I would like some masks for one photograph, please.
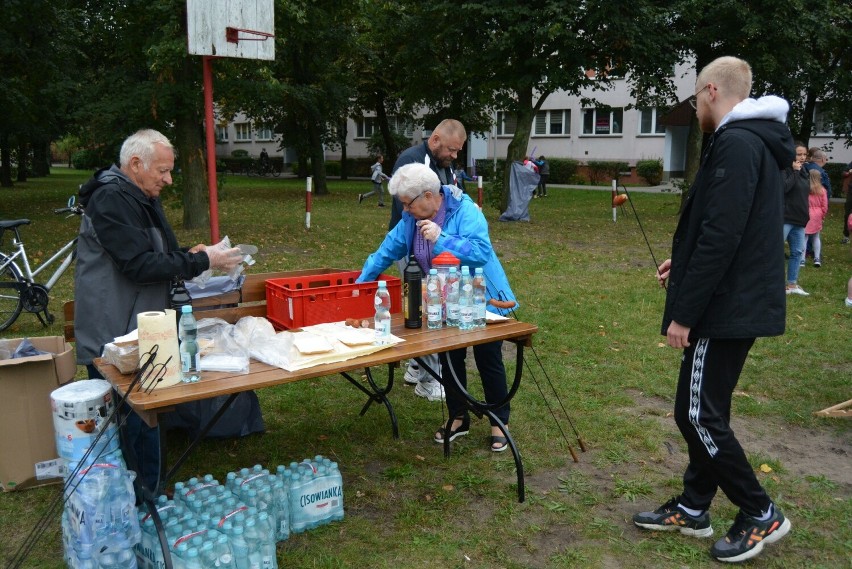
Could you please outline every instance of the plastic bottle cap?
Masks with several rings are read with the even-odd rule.
[[[430,270],[430,274],[433,275],[437,275],[437,269],[433,268],[431,269]]]
[[[192,311],[192,306],[190,305],[183,305],[181,308],[181,312],[185,314],[186,313],[191,313]]]
[[[381,288],[386,288],[386,281],[382,280],[378,281],[378,286],[381,290]]]

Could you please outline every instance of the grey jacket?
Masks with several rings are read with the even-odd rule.
[[[100,355],[104,344],[137,328],[136,315],[140,312],[164,309],[169,306],[169,293],[172,278],[192,278],[210,267],[206,252],[192,253],[178,247],[176,238],[165,217],[159,199],[150,199],[117,168],[113,167],[100,171],[80,188],[80,198],[86,209],[80,227],[75,274],[75,333],[78,364],[86,365]]]

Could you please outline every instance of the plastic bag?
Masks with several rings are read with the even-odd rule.
[[[114,366],[123,374],[128,374],[136,371],[139,364],[139,351],[138,342],[127,342],[125,343],[109,343],[104,346],[103,353],[103,357],[106,362]]]
[[[237,281],[241,274],[245,270],[245,266],[252,266],[255,262],[252,256],[258,252],[257,246],[241,244],[237,246],[243,255],[243,260],[226,274],[233,281]],[[198,287],[203,289],[214,274],[213,269],[207,269],[189,282],[195,283]],[[229,237],[227,235],[218,243],[207,248],[215,248],[224,250],[231,249],[232,247]]]
[[[235,324],[241,338],[245,341],[252,358],[272,366],[284,368],[289,364],[289,356],[293,342],[293,334],[277,334],[272,325],[266,318],[256,317],[243,317]]]
[[[250,357],[246,342],[239,337],[235,327],[221,319],[208,319],[198,320],[198,341],[200,350],[199,361],[199,371],[217,371],[241,374],[249,374]]]

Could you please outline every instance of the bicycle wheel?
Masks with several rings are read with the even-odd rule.
[[[11,263],[5,265],[9,258],[5,254],[0,254],[0,266],[4,267],[0,270],[0,331],[3,331],[13,324],[19,315],[22,309],[23,303],[19,290],[7,285],[23,281],[19,271],[15,265]]]
[[[281,173],[281,169],[278,165],[273,165],[271,168],[271,172],[274,177],[280,177]]]

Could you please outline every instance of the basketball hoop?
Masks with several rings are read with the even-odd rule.
[[[266,32],[254,30],[230,27],[226,27],[226,42],[238,44],[240,40],[247,41],[265,41],[269,38],[274,38],[274,34]],[[253,37],[239,36],[240,32],[259,37]]]

